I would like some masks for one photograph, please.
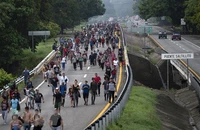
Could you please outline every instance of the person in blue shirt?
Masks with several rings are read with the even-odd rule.
[[[12,114],[13,115],[18,114],[18,110],[17,109],[19,102],[18,98],[17,100],[14,94],[13,97],[10,102],[11,102]]]
[[[23,70],[22,76],[24,76],[24,83],[26,86],[27,81],[30,76],[29,71],[26,66],[24,72]]]
[[[67,88],[64,82],[62,82],[62,84],[60,86],[60,92],[63,98],[62,99],[62,103],[61,104],[64,108],[65,99]]]
[[[88,81],[85,81],[85,84],[82,85],[83,94],[83,98],[85,102],[84,105],[86,105],[87,107],[88,103],[89,92],[90,86],[88,85]]]

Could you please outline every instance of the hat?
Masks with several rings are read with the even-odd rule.
[[[60,89],[58,88],[57,86],[56,90]]]

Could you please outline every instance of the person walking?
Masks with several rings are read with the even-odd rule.
[[[78,60],[80,69],[81,71],[83,67],[83,56],[81,54]]]
[[[44,123],[44,121],[43,117],[39,115],[39,110],[37,109],[35,109],[35,113],[32,118],[32,122],[34,126],[33,129],[34,130],[42,130],[43,125]]]
[[[12,120],[10,124],[10,130],[20,130],[22,126],[22,122],[18,119],[18,115],[16,114],[12,116]]]
[[[4,97],[1,103],[2,117],[4,121],[4,124],[7,124],[7,116],[10,110],[10,106],[8,102],[7,98]]]
[[[24,130],[30,130],[31,128],[31,122],[32,114],[29,110],[29,107],[25,107],[25,112],[23,113],[23,117],[22,118],[24,122],[23,125]]]
[[[3,92],[2,92],[1,96],[4,100],[4,97],[8,102],[9,96],[9,92],[5,90],[7,89],[5,88],[3,88]]]
[[[78,105],[78,99],[80,96],[80,91],[79,93],[80,87],[78,84],[78,82],[75,78],[74,84],[72,85],[73,99],[74,99],[73,103],[74,103],[73,107],[77,107]]]
[[[12,114],[13,115],[18,114],[18,109],[19,101],[20,100],[16,99],[15,95],[13,95],[11,100],[10,103],[11,101]]]
[[[77,68],[77,58],[75,54],[72,58],[72,61],[74,70],[78,69]]]
[[[95,78],[92,78],[92,82],[90,84],[91,100],[91,104],[94,105],[95,105],[95,100],[98,86],[94,79]]]
[[[106,77],[105,76],[104,81],[102,85],[104,89],[104,100],[107,101],[108,101],[109,97],[109,93],[108,88],[109,79],[110,78]]]
[[[65,56],[64,56],[61,61],[62,66],[62,70],[65,70],[66,58]]]
[[[52,130],[64,130],[63,120],[61,116],[61,115],[58,114],[58,110],[57,107],[54,111],[54,112],[53,116],[52,114],[49,120],[49,125],[51,129]]]
[[[116,84],[112,78],[110,78],[110,82],[108,84],[109,98],[109,103],[114,102],[114,94],[116,90]]]
[[[87,107],[88,103],[89,92],[90,86],[88,85],[88,81],[85,81],[85,85],[84,83],[82,86],[83,93],[84,105],[86,105]]]
[[[56,88],[57,88],[59,81],[56,74],[53,75],[55,76],[51,79],[52,89],[52,93],[54,94]]]
[[[62,96],[61,106],[63,106],[64,108],[65,99],[67,88],[64,82],[62,82],[62,84],[60,86],[60,92]]]
[[[28,70],[26,66],[24,72],[23,70],[22,76],[24,76],[24,83],[26,86],[26,83],[28,79],[30,76],[29,70]]]
[[[36,109],[38,109],[41,114],[41,106],[42,100],[44,104],[44,97],[42,93],[41,94],[37,88],[36,90],[35,97],[35,101]]]
[[[59,88],[56,88],[55,93],[53,96],[53,100],[54,108],[58,109],[59,113],[60,113],[61,108],[59,107],[61,107],[62,97],[61,93],[59,92]]]
[[[98,89],[98,96],[100,96],[100,92],[101,84],[101,79],[96,72],[95,75],[94,79],[98,86],[97,91]]]

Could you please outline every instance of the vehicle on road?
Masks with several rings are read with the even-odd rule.
[[[161,32],[160,30],[158,37],[159,39],[163,38],[167,39],[167,35],[166,31]]]
[[[179,33],[173,33],[172,38],[170,39],[175,40],[181,40],[181,34]]]

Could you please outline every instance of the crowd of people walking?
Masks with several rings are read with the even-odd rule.
[[[85,107],[86,106],[90,105],[95,105],[96,97],[103,95],[105,101],[107,101],[110,103],[114,102],[115,98],[115,93],[117,89],[117,72],[119,67],[123,61],[123,48],[118,48],[119,44],[119,34],[115,33],[119,31],[119,25],[116,23],[102,22],[85,26],[82,31],[74,33],[74,38],[68,39],[63,38],[65,37],[60,37],[58,42],[56,40],[52,47],[53,50],[57,51],[56,56],[56,60],[53,60],[49,63],[44,65],[42,69],[43,78],[47,83],[48,88],[51,88],[52,93],[53,97],[53,104],[55,109],[49,120],[49,125],[52,130],[64,130],[63,121],[63,117],[59,114],[62,107],[66,106],[70,106],[74,108],[79,107],[79,98],[83,97]],[[25,85],[24,92],[27,98],[25,107],[22,116],[19,116],[18,112],[21,110],[20,105],[21,98],[20,94],[17,89],[13,93],[9,99],[9,93],[6,91],[2,93],[3,102],[1,102],[2,116],[5,124],[7,124],[7,115],[12,108],[12,120],[10,124],[10,130],[20,130],[22,126],[24,130],[30,130],[32,125],[34,130],[42,130],[43,125],[45,120],[40,114],[42,111],[42,103],[45,103],[44,97],[42,93],[38,89],[34,90],[33,84],[29,75],[29,71],[26,67],[23,72]],[[77,78],[69,79],[66,74],[66,63],[71,63],[73,67],[73,71],[82,70],[87,66],[97,66],[104,72],[104,76],[100,75],[96,72],[94,72],[94,76],[91,77],[91,81],[85,80],[81,86],[79,83]],[[65,104],[67,96],[70,100],[70,104]],[[30,109],[34,109],[35,113],[33,115]],[[103,94],[101,93],[101,89],[103,89]]]

